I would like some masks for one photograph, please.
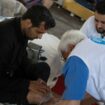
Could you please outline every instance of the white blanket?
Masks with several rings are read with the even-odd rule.
[[[43,57],[44,55],[47,59],[46,62],[50,65],[51,69],[51,73],[50,77],[48,81],[48,85],[51,87],[55,85],[56,81],[55,79],[55,81],[53,80],[54,78],[59,76],[61,73],[61,68],[63,64],[62,63],[60,59],[60,57],[58,51],[58,47],[60,40],[60,39],[53,35],[46,33],[45,33],[42,38],[43,39],[35,39],[32,41],[30,41],[34,43],[42,46],[42,48],[44,51],[42,54]]]

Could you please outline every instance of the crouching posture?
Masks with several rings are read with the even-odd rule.
[[[47,8],[43,6],[39,5],[36,5],[27,10],[22,17],[18,18],[14,18],[4,21],[0,23],[0,102],[2,102],[17,103],[18,105],[35,104],[39,104],[41,101],[42,99],[44,102],[44,99],[49,92],[50,90],[46,83],[50,73],[50,69],[48,65],[48,64],[40,62],[40,63],[35,64],[31,64],[31,63],[27,57],[27,53],[26,49],[27,45],[29,39],[41,38],[43,34],[44,33],[50,28],[54,27],[55,26],[55,22],[51,14]]]
[[[105,75],[104,77],[105,71],[105,53],[104,55],[105,49],[105,39],[103,38],[99,39],[99,40],[95,38],[90,39],[86,38],[84,34],[79,31],[75,30],[74,30],[66,32],[62,37],[61,40],[59,47],[59,50],[63,58],[64,58],[65,64],[63,68],[64,81],[65,85],[65,89],[63,95],[61,99],[54,103],[56,105],[80,105],[80,103],[83,99],[87,98],[86,97],[87,92],[90,96],[94,97],[97,101],[101,101],[105,102],[105,85],[104,80],[105,82]],[[53,105],[53,103],[49,103],[48,105]]]

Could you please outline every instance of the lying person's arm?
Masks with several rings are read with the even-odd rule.
[[[71,101],[67,100],[60,100],[54,99],[56,100],[51,100],[46,103],[40,104],[43,105],[80,105],[80,101],[78,100],[79,101],[75,100],[69,100]]]

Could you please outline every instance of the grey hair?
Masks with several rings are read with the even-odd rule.
[[[59,44],[58,49],[59,53],[62,51],[66,51],[68,48],[69,43],[70,44],[75,45],[79,43],[81,41],[86,38],[86,35],[84,34],[79,30],[70,30],[68,31],[67,31],[62,35],[61,40]]]

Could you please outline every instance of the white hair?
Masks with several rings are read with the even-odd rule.
[[[75,45],[79,43],[81,41],[86,38],[86,35],[84,34],[79,30],[70,30],[68,31],[67,31],[62,35],[61,40],[59,44],[58,49],[59,52],[64,51],[66,51],[68,48],[69,43],[70,44]]]

